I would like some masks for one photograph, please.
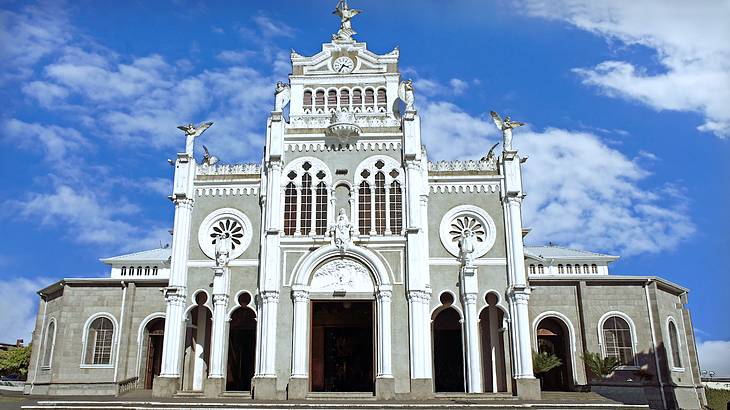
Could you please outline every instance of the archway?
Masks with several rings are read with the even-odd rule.
[[[186,331],[183,376],[183,390],[192,391],[202,391],[203,387],[203,381],[207,377],[209,365],[211,330],[211,325],[212,315],[210,310],[205,304],[208,298],[207,292],[201,291],[195,295],[196,305],[189,311],[186,317]]]
[[[457,310],[451,306],[453,302],[453,296],[445,291],[441,296],[441,302],[444,307],[436,313],[432,323],[433,333],[434,388],[436,392],[465,392],[464,373],[464,364],[462,336],[461,317]]]
[[[251,381],[254,375],[255,369],[256,339],[256,315],[254,311],[246,306],[251,302],[251,295],[244,292],[239,295],[238,300],[240,307],[235,310],[231,316],[229,327],[228,360],[227,367],[226,390],[231,391],[251,391]]]
[[[572,383],[570,372],[570,368],[572,361],[570,350],[569,332],[564,322],[554,317],[545,317],[538,323],[536,331],[538,352],[553,354],[561,360],[561,365],[552,369],[545,373],[539,375],[543,390],[569,390]]]
[[[165,321],[164,318],[155,318],[148,322],[145,327],[141,349],[144,353],[145,370],[143,376],[144,389],[152,389],[154,377],[159,376],[161,369]]]
[[[487,306],[481,311],[480,318],[480,329],[482,353],[482,364],[485,392],[507,392],[507,382],[505,357],[504,330],[502,325],[504,322],[504,312],[497,306],[498,298],[495,293],[489,292],[486,297]]]

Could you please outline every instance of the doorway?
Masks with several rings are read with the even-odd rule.
[[[249,293],[243,293],[239,298],[240,307],[232,314],[229,328],[228,359],[226,385],[226,391],[251,391],[251,381],[254,375],[255,365],[256,330],[256,317],[254,311],[247,306],[251,299]]]
[[[163,318],[158,318],[150,321],[145,328],[145,334],[146,338],[145,342],[146,346],[145,362],[144,385],[144,389],[152,389],[154,377],[159,376],[161,369],[163,341],[164,337],[164,329],[165,323]]]
[[[539,376],[542,382],[542,389],[549,391],[566,391],[570,389],[571,379],[569,374],[569,370],[571,365],[570,348],[568,337],[568,332],[563,322],[553,317],[548,317],[541,320],[537,327],[537,343],[539,352],[553,354],[561,360],[561,365]]]
[[[311,379],[311,390],[315,392],[374,392],[374,362],[373,301],[312,301],[311,363],[310,375]]]
[[[464,373],[464,362],[462,340],[462,332],[459,313],[452,307],[447,307],[439,312],[433,320],[433,344],[434,366],[434,386],[436,392],[465,392]]]

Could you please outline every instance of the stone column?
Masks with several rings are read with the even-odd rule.
[[[477,269],[473,266],[463,266],[461,275],[462,289],[462,300],[464,311],[464,327],[466,347],[466,356],[467,392],[472,393],[482,393],[481,352],[479,338],[478,316],[476,307],[476,303],[478,295],[478,289],[476,281],[476,275]]]
[[[254,398],[259,399],[276,399],[276,364],[275,362],[277,341],[276,336],[277,312],[279,297],[279,292],[271,290],[264,290],[260,292],[260,319],[259,326],[261,326],[260,335],[258,366],[257,372],[254,378]]]
[[[376,294],[377,306],[377,362],[376,395],[378,399],[393,399],[395,395],[394,379],[392,373],[392,352],[391,345],[392,341],[391,326],[391,304],[392,292],[389,286],[380,286]]]
[[[226,339],[226,319],[229,299],[228,292],[230,276],[228,267],[214,267],[213,290],[213,309],[211,341],[210,367],[208,380],[205,389],[206,396],[213,397],[217,397],[224,389],[223,381],[226,368],[224,361],[227,346]]]
[[[304,399],[307,395],[309,384],[307,360],[308,354],[308,331],[309,293],[305,290],[292,290],[293,308],[293,317],[292,356],[292,366],[291,377],[289,381],[288,394],[288,399]]]

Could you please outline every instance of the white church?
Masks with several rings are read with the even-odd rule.
[[[609,265],[619,257],[556,246],[526,246],[522,212],[523,192],[522,169],[529,166],[519,151],[519,122],[493,115],[504,137],[501,149],[468,161],[444,161],[430,157],[422,142],[417,89],[400,75],[398,48],[380,55],[353,38],[352,18],[359,12],[340,0],[337,7],[341,27],[315,56],[305,56],[292,51],[289,80],[273,85],[273,109],[266,120],[266,144],[259,164],[222,164],[209,154],[195,158],[201,133],[214,138],[215,124],[180,126],[187,141],[175,161],[171,197],[175,210],[172,246],[103,259],[111,267],[108,278],[64,278],[39,291],[40,300],[33,340],[33,352],[25,393],[33,395],[118,395],[148,388],[155,397],[238,397],[249,400],[299,400],[344,397],[420,401],[451,397],[499,397],[539,401],[543,391],[591,391],[605,397],[660,409],[699,409],[705,401],[690,314],[687,307],[688,289],[659,277],[611,275]],[[583,359],[591,354],[618,360],[619,366],[608,375],[594,375]],[[535,352],[557,355],[560,366],[536,374],[532,356]]]

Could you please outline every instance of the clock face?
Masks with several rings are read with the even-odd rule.
[[[340,73],[351,73],[354,68],[354,62],[350,58],[345,56],[338,57],[333,63],[333,68],[335,72]]]

